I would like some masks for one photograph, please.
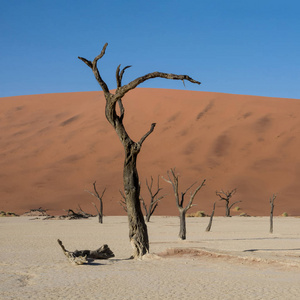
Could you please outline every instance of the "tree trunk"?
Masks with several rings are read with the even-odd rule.
[[[272,233],[273,233],[273,217],[274,205],[272,202],[271,204],[270,219],[270,228],[269,232]]]
[[[273,217],[274,205],[274,201],[277,195],[275,194],[274,193],[271,199],[270,197],[270,203],[271,207],[270,214],[270,228],[269,232],[272,233],[273,233]]]
[[[98,214],[98,219],[99,223],[103,224],[103,219],[102,214]]]
[[[210,218],[209,223],[206,229],[207,232],[209,232],[211,228],[214,215],[215,211],[215,208],[216,202],[214,202],[213,208]]]
[[[150,222],[150,217],[151,217],[150,213],[147,213],[146,216],[146,222]]]
[[[186,211],[185,209],[181,209],[182,210],[179,210],[180,226],[179,237],[181,240],[185,240],[186,238]]]
[[[125,194],[126,200],[127,210],[129,225],[129,236],[132,247],[134,252],[132,257],[140,257],[149,252],[149,245],[147,227],[145,223],[143,215],[140,204],[140,192],[139,179],[136,164],[137,156],[139,152],[135,148],[135,143],[127,148],[124,165],[123,176]]]
[[[226,217],[230,217],[230,212],[229,203],[226,202]]]

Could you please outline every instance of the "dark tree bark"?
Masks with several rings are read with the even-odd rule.
[[[98,208],[95,203],[92,203],[96,209],[97,210],[99,223],[103,224],[103,197],[106,190],[106,188],[105,187],[101,195],[101,197],[99,194],[96,188],[96,180],[93,184],[94,189],[94,193],[89,191],[90,190],[86,190],[86,192],[90,193],[90,194],[98,199],[100,204],[99,209]]]
[[[274,195],[270,198],[269,202],[270,201],[271,210],[270,211],[270,228],[269,232],[272,233],[273,233],[273,216],[274,206],[274,202],[277,196],[276,194],[272,194]]]
[[[210,218],[209,223],[206,229],[206,230],[208,233],[211,229],[213,219],[215,211],[215,208],[216,202],[214,202],[213,207],[213,208]]]
[[[171,169],[172,179],[171,179],[169,170],[167,173],[168,177],[168,180],[164,178],[164,180],[172,185],[175,196],[176,204],[179,211],[180,225],[179,238],[183,240],[187,239],[186,238],[186,212],[193,206],[193,202],[194,198],[198,192],[205,184],[206,179],[204,179],[202,183],[196,188],[194,192],[190,194],[190,199],[186,206],[183,206],[185,198],[185,195],[189,189],[191,189],[193,185],[194,187],[194,183],[183,192],[181,192],[181,197],[179,197],[178,184],[178,175],[175,174],[175,169]]]
[[[149,222],[151,217],[153,214],[158,205],[158,202],[166,196],[167,195],[163,195],[160,197],[158,197],[159,192],[163,189],[159,187],[159,177],[158,175],[157,184],[157,190],[153,193],[152,189],[153,187],[153,179],[151,175],[151,179],[150,186],[147,179],[146,180],[146,185],[150,195],[150,203],[148,208],[143,198],[141,198],[142,203],[145,211],[145,214],[146,222]]]
[[[150,73],[135,79],[127,84],[122,86],[122,80],[125,70],[131,66],[127,66],[121,70],[119,65],[116,71],[117,88],[114,94],[110,92],[109,88],[102,78],[97,66],[98,60],[104,56],[108,44],[106,42],[100,54],[92,61],[79,57],[87,66],[91,68],[97,81],[103,90],[106,101],[105,114],[108,121],[114,128],[124,148],[125,156],[123,175],[123,179],[127,210],[129,225],[129,236],[131,244],[133,248],[133,257],[138,258],[149,252],[149,245],[147,229],[140,206],[140,193],[139,180],[136,163],[138,155],[141,149],[143,143],[146,139],[154,130],[155,123],[152,124],[149,130],[138,142],[134,142],[129,136],[124,127],[123,120],[125,112],[124,107],[122,102],[122,98],[126,93],[135,88],[140,84],[152,78],[161,78],[177,80],[187,80],[192,83],[201,84],[187,75],[180,75],[157,72]],[[119,115],[116,109],[117,103],[119,107]]]
[[[222,189],[220,192],[216,191],[216,195],[221,198],[220,199],[219,201],[225,201],[225,216],[227,217],[231,217],[231,213],[230,212],[232,207],[237,203],[241,202],[243,201],[237,201],[231,204],[229,204],[230,202],[230,198],[236,193],[236,189],[233,189],[233,190],[229,192],[230,191],[224,192]]]

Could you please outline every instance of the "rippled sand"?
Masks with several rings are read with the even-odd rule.
[[[179,221],[177,217],[153,217],[148,226],[150,242],[150,253],[142,260],[129,260],[131,249],[128,239],[127,217],[104,217],[104,224],[100,225],[95,217],[88,220],[33,220],[29,217],[0,218],[0,299],[216,299],[299,299],[300,291],[300,218],[282,217],[274,218],[274,234],[269,234],[269,221],[267,217],[234,218],[215,217],[211,232],[204,232],[209,218],[187,218],[187,241],[178,241]],[[71,251],[78,249],[96,249],[106,242],[115,254],[115,259],[96,261],[90,264],[77,266],[69,263],[57,243],[58,238],[62,240],[66,248]]]

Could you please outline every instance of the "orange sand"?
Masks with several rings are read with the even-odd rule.
[[[144,180],[152,175],[156,181],[158,175],[166,176],[166,171],[174,166],[180,175],[180,188],[184,190],[195,181],[201,182],[205,177],[208,183],[199,193],[190,212],[202,210],[209,214],[214,201],[218,199],[215,195],[216,190],[238,188],[233,201],[243,200],[238,205],[242,209],[234,214],[245,212],[251,215],[269,215],[269,198],[274,193],[278,194],[275,204],[275,216],[286,212],[290,215],[300,215],[300,153],[300,124],[299,120],[300,100],[189,91],[139,88],[128,94],[124,99],[126,128],[132,139],[137,141],[149,130],[151,123],[156,122],[157,126],[145,142],[139,156],[138,167],[141,181],[142,195],[147,202],[148,196]],[[63,209],[75,208],[79,205],[86,211],[95,212],[91,202],[97,200],[83,190],[92,190],[92,184],[96,179],[99,192],[106,186],[107,190],[104,197],[104,215],[119,215],[125,213],[119,203],[120,198],[119,190],[122,186],[123,149],[117,135],[106,120],[104,114],[104,98],[102,92],[86,92],[82,93],[51,94],[0,98],[0,210],[22,213],[32,208],[44,207],[52,214],[64,214]],[[161,201],[156,211],[156,215],[177,215],[177,210],[170,185],[161,180],[162,193],[168,193],[167,197]],[[224,203],[218,202],[215,215],[224,215]]]

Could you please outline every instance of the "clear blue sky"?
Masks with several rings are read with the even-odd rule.
[[[152,1],[132,0],[0,0],[0,97],[20,95],[64,92],[93,91],[100,89],[90,69],[76,57],[81,56],[91,60],[100,53],[103,45],[108,42],[106,54],[99,62],[100,73],[111,89],[115,88],[115,71],[118,64],[133,66],[125,73],[124,83],[149,72],[158,71],[170,73],[186,74],[202,82],[201,87],[187,83],[185,88],[181,82],[162,79],[152,79],[139,87],[146,87],[180,89],[291,98],[300,99],[300,0],[294,0],[191,0],[156,0]]]

